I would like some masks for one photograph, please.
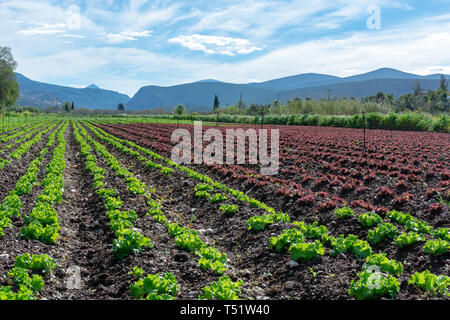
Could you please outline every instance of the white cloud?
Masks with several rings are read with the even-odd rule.
[[[233,56],[236,54],[247,54],[256,51],[262,50],[262,48],[251,46],[249,41],[245,39],[219,36],[212,36],[196,34],[191,35],[182,35],[168,40],[171,43],[177,43],[189,50],[200,51],[211,54],[219,54]]]
[[[249,79],[255,79],[266,80],[295,74],[312,72],[330,74],[340,76],[347,76],[369,71],[383,67],[392,67],[405,71],[425,75],[432,73],[445,73],[450,74],[450,58],[448,54],[450,47],[450,15],[419,20],[412,24],[405,24],[392,29],[385,29],[375,32],[368,31],[355,33],[349,36],[338,39],[332,39],[324,38],[305,42],[271,51],[264,55],[250,60],[233,64],[221,64],[199,74],[200,78],[205,77],[218,79],[224,81],[245,82]]]
[[[289,1],[253,0],[231,1],[232,5],[218,6],[214,10],[210,9],[198,12],[199,20],[188,30],[192,32],[202,32],[219,30],[225,32],[245,34],[247,38],[264,40],[276,34],[281,28],[294,27],[300,30],[309,30],[313,27],[317,29],[333,29],[341,26],[344,22],[368,17],[366,10],[371,4],[384,8],[396,8],[401,4],[386,0],[335,0],[331,1],[317,0],[295,0]]]
[[[58,23],[56,24],[39,24],[35,27],[23,30],[18,31],[18,33],[27,36],[44,35],[48,35],[60,33],[63,33],[67,26],[63,23]]]
[[[139,39],[137,38],[147,38],[151,36],[153,31],[149,30],[145,30],[143,31],[139,31],[135,32],[125,31],[117,34],[111,33],[107,34],[107,38],[110,43],[120,43],[126,41],[135,41]]]

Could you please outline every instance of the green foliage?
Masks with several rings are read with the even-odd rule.
[[[390,220],[405,226],[406,231],[412,231],[422,233],[430,233],[432,229],[432,227],[425,222],[413,217],[411,214],[405,214],[401,212],[395,211],[397,210],[393,210],[389,212],[388,211],[387,216]]]
[[[317,221],[311,224],[307,224],[302,221],[296,221],[294,222],[293,223],[294,227],[298,229],[308,238],[320,240],[321,242],[325,242],[328,241],[328,230],[325,226],[321,225],[319,226]]]
[[[195,194],[198,198],[204,199],[208,199],[210,198],[210,194],[206,191],[196,191]]]
[[[108,211],[120,209],[122,207],[123,203],[120,198],[121,197],[116,197],[106,196],[104,200],[104,205],[105,209],[110,210]]]
[[[432,231],[434,238],[439,239],[441,239],[450,242],[450,229],[442,227],[443,228],[439,228]]]
[[[176,300],[176,296],[179,289],[175,276],[171,273],[167,272],[164,274],[151,274],[144,278],[139,279],[138,281],[130,285],[130,292],[131,296],[141,300]],[[142,268],[136,272],[132,273],[136,276],[143,276],[143,272],[141,272]]]
[[[44,286],[43,278],[39,275],[35,274],[30,276],[29,271],[35,271],[50,274],[57,267],[52,258],[44,254],[42,255],[31,255],[26,253],[16,257],[16,265],[8,273],[8,275],[12,280],[17,291],[13,291],[12,286],[4,286],[0,287],[0,300],[36,300],[36,294],[42,290]]]
[[[218,281],[214,281],[208,286],[202,288],[203,294],[198,299],[215,300],[238,300],[241,293],[241,285],[243,285],[242,281],[233,282],[230,277],[226,276],[222,276]]]
[[[64,135],[68,126],[68,122],[63,122],[62,126],[58,129],[57,134],[58,143],[57,147],[53,150],[51,159],[47,166],[45,175],[42,182],[43,189],[36,199],[36,203],[29,216],[24,218],[26,226],[22,227],[20,237],[27,239],[35,239],[47,244],[52,244],[56,242],[59,237],[59,233],[60,228],[58,215],[52,205],[62,202],[63,186],[63,175],[65,167],[65,159],[66,141]],[[49,141],[50,145],[53,141]]]
[[[341,219],[345,219],[350,218],[354,216],[354,212],[351,208],[347,207],[343,207],[343,208],[334,210],[334,213],[337,217]]]
[[[136,195],[140,195],[145,194],[146,190],[146,188],[144,184],[136,178],[134,177],[128,177],[125,179],[127,183],[127,188],[129,192]]]
[[[132,253],[138,253],[143,252],[145,249],[153,247],[149,239],[138,232],[130,229],[121,229],[116,232],[116,238],[113,242],[113,250],[115,254],[119,259],[123,259]]]
[[[432,273],[428,270],[422,272],[415,272],[411,277],[408,283],[416,286],[425,291],[429,292],[433,294],[445,294],[449,295],[448,290],[449,285],[450,287],[450,277],[443,275],[436,275]]]
[[[281,252],[284,248],[289,247],[292,243],[302,242],[306,239],[305,238],[302,232],[301,232],[297,229],[287,229],[289,230],[284,230],[279,236],[275,237],[271,237],[269,240],[269,248],[273,249],[274,248],[277,252]]]
[[[20,267],[15,267],[8,272],[8,276],[11,277],[14,282],[14,285],[18,288],[25,288],[29,289],[34,293],[41,291],[43,289],[44,283],[42,277],[38,275],[33,275],[32,277],[28,274],[28,270]]]
[[[254,216],[248,219],[246,225],[247,223],[248,230],[260,231],[264,230],[267,225],[275,223],[274,222],[274,218],[270,215],[265,214],[261,216]]]
[[[211,270],[215,271],[219,275],[223,275],[226,270],[227,261],[227,257],[225,253],[221,253],[216,248],[203,246],[199,250],[194,253],[200,257],[198,264],[203,270]]]
[[[348,292],[350,296],[354,297],[358,300],[362,300],[377,299],[384,297],[395,298],[400,289],[400,283],[395,277],[390,274],[386,274],[379,272],[372,272],[365,270],[357,274],[359,278],[358,281],[352,280],[350,284],[350,288]]]
[[[278,222],[289,223],[290,221],[290,219],[289,215],[280,211],[281,212],[272,213],[273,220],[274,222]]]
[[[132,275],[137,278],[141,278],[145,276],[145,271],[141,268],[137,267],[133,267],[132,271],[129,272],[130,275]]]
[[[58,240],[60,227],[59,224],[48,225],[44,225],[37,220],[31,222],[26,226],[22,227],[20,234],[20,237],[24,239],[33,239],[38,240],[46,244],[53,244]]]
[[[0,217],[6,218],[10,218],[14,216],[20,216],[20,209],[22,208],[22,204],[20,198],[17,194],[13,193],[6,197],[0,205]]]
[[[216,193],[209,197],[208,201],[211,203],[217,203],[222,202],[227,200],[227,199],[226,195],[220,193]]]
[[[424,236],[415,232],[411,232],[407,233],[402,233],[394,239],[394,243],[400,248],[413,245],[417,243],[425,240]]]
[[[211,270],[215,271],[218,275],[222,275],[224,274],[226,270],[226,266],[222,263],[219,261],[210,260],[202,257],[202,258],[199,259],[198,264],[202,270]]]
[[[401,275],[403,272],[403,265],[399,262],[395,260],[394,259],[390,260],[387,258],[385,253],[377,253],[379,254],[374,254],[367,257],[366,260],[365,266],[378,266],[381,270],[392,274]]]
[[[325,251],[323,245],[317,240],[314,242],[303,242],[293,243],[289,248],[291,259],[296,261],[300,260],[303,261],[307,261],[315,259],[320,255],[324,255]]]
[[[133,222],[137,220],[137,216],[136,212],[132,211],[133,210],[127,212],[125,211],[115,210],[111,210],[106,213],[107,216],[110,221],[109,225],[110,225],[111,230],[117,232],[124,229],[132,229],[133,227]]]
[[[349,252],[353,253],[357,258],[365,258],[372,254],[372,249],[369,244],[365,241],[360,239],[355,235],[349,235],[346,237],[343,235],[341,235],[337,238],[331,238],[331,245],[333,249],[330,254],[332,256],[336,256],[342,253]]]
[[[424,250],[425,253],[431,254],[436,256],[448,253],[450,250],[450,242],[440,239],[436,239],[434,240],[430,240],[425,243]]]
[[[108,197],[106,196],[113,197],[117,194],[116,190],[112,189],[100,188],[96,190],[96,194],[102,197]]]
[[[196,192],[199,191],[203,191],[212,192],[214,189],[214,187],[209,184],[203,183],[205,184],[198,184],[195,186],[195,190]]]
[[[224,204],[220,206],[219,210],[225,214],[231,215],[235,214],[238,210],[238,206],[236,205],[226,204]]]
[[[373,245],[379,244],[381,242],[385,239],[394,239],[394,238],[398,233],[398,228],[393,225],[389,223],[382,223],[373,229],[369,230],[368,235],[367,237],[369,242]]]
[[[0,47],[0,112],[3,113],[4,112],[3,107],[7,107],[14,106],[16,102],[19,97],[19,87],[14,70],[18,64],[14,60],[10,48],[6,47]]]
[[[201,248],[204,244],[200,238],[195,230],[185,230],[183,233],[179,234],[175,237],[175,242],[176,246],[182,249],[189,251],[195,251]]]
[[[368,212],[359,216],[359,220],[364,227],[372,227],[375,225],[382,223],[382,219],[378,214],[370,212]]]
[[[52,258],[45,254],[39,255],[30,255],[28,252],[17,257],[16,258],[16,262],[15,266],[20,268],[47,273],[52,273],[54,269],[58,267]]]

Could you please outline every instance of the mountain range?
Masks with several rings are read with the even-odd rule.
[[[236,105],[242,94],[242,100],[246,103],[267,104],[279,99],[282,103],[297,98],[308,98],[319,99],[331,97],[352,97],[359,98],[375,94],[380,91],[398,96],[412,92],[415,83],[418,79],[425,90],[433,90],[439,87],[441,74],[435,74],[424,76],[408,73],[389,68],[382,68],[367,73],[346,77],[338,77],[324,74],[306,73],[257,83],[237,84],[210,79],[184,84],[166,87],[153,85],[143,87],[131,98],[126,95],[113,91],[102,89],[93,84],[85,88],[75,88],[42,83],[31,80],[20,74],[16,74],[21,92],[18,105],[25,106],[45,107],[59,105],[66,101],[74,102],[76,108],[101,109],[116,109],[118,103],[124,103],[127,110],[165,109],[171,111],[178,104],[188,105],[190,111],[210,111],[214,100],[214,95],[218,95],[221,107]],[[450,79],[450,75],[446,75],[446,79]]]
[[[119,102],[127,104],[130,100],[129,96],[114,91],[101,89],[93,83],[85,88],[76,88],[44,83],[31,80],[21,74],[16,73],[17,82],[19,83],[20,93],[17,105],[22,106],[29,106],[41,108],[45,108],[51,106],[61,106],[65,101],[74,102],[76,108],[99,109],[116,109]]]

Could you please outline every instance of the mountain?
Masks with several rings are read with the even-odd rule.
[[[302,88],[329,84],[339,82],[342,78],[337,77],[328,75],[312,73],[306,73],[308,74],[303,74],[291,76],[259,83],[252,83],[248,85],[259,88],[263,88],[273,90],[289,90]]]
[[[284,100],[291,100],[297,97],[305,99],[307,97],[314,99],[328,99],[328,90],[331,90],[332,97],[341,98],[345,97],[349,98],[353,97],[357,98],[361,98],[373,95],[381,91],[381,92],[393,94],[396,98],[404,94],[413,92],[413,87],[417,79],[375,79],[352,82],[342,82],[329,85],[298,89],[289,91],[282,93]],[[420,84],[424,90],[434,90],[438,88],[440,84],[440,80],[424,79],[420,79]]]
[[[158,108],[162,108],[168,110],[172,110],[174,106],[181,104],[189,106],[189,110],[201,111],[210,111],[215,95],[219,96],[220,106],[234,105],[239,99],[241,90],[244,90],[246,98],[254,103],[263,104],[276,99],[276,93],[270,90],[263,89],[245,85],[217,82],[196,82],[194,83],[184,84],[170,87],[148,86],[141,88],[127,105],[126,109],[131,110],[140,110]]]
[[[268,104],[280,97],[282,103],[297,98],[310,98],[317,99],[328,98],[329,93],[334,97],[352,97],[359,98],[374,95],[380,91],[393,94],[397,97],[404,94],[412,92],[415,83],[418,79],[425,90],[436,90],[440,84],[440,74],[422,76],[404,72],[390,68],[383,68],[366,73],[342,78],[325,74],[307,73],[258,83],[238,84],[227,83],[214,80],[205,80],[197,82],[167,87],[155,86],[148,86],[141,88],[127,104],[127,110],[137,110],[162,108],[171,111],[178,104],[188,105],[190,111],[211,111],[215,94],[219,95],[220,106],[225,107],[231,105],[236,105],[240,98],[241,92],[245,103]],[[448,74],[446,79],[450,79]]]
[[[126,95],[114,91],[101,89],[95,85],[91,85],[86,88],[75,88],[44,83],[31,80],[20,73],[16,73],[16,77],[20,88],[20,96],[18,102],[18,106],[30,106],[44,108],[51,106],[60,105],[65,102],[74,102],[76,108],[101,109],[115,109],[119,103],[127,103],[131,99]]]
[[[211,111],[214,99],[214,95],[218,94],[221,107],[236,105],[242,93],[243,101],[247,104],[268,104],[279,98],[284,103],[295,98],[310,98],[317,99],[328,98],[329,93],[334,97],[352,97],[359,98],[375,94],[380,91],[393,94],[397,97],[404,94],[412,92],[415,83],[418,79],[425,90],[438,88],[440,83],[440,74],[422,76],[404,72],[390,68],[383,68],[362,74],[346,77],[338,77],[330,75],[313,73],[307,73],[256,83],[238,84],[222,82],[214,79],[208,79],[190,83],[166,87],[153,85],[140,88],[131,100],[127,95],[113,91],[101,89],[97,85],[92,84],[85,88],[75,88],[44,83],[31,80],[21,74],[16,74],[20,89],[19,106],[31,106],[45,108],[51,106],[60,105],[66,101],[74,102],[76,108],[101,109],[115,109],[119,103],[125,103],[126,110],[165,109],[171,112],[177,104],[187,105],[190,111],[196,111],[200,112]]]

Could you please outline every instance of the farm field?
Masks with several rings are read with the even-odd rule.
[[[171,135],[175,129],[195,130],[191,124],[137,123],[117,123],[108,120],[88,121],[51,119],[8,128],[0,134],[0,299],[187,299],[311,300],[324,299],[449,299],[450,275],[450,135],[446,133],[367,130],[364,150],[363,131],[359,129],[289,126],[263,126],[268,130],[278,129],[280,133],[280,161],[278,175],[262,176],[258,165],[190,165],[173,163]],[[237,125],[222,125],[215,128],[224,133]]]

